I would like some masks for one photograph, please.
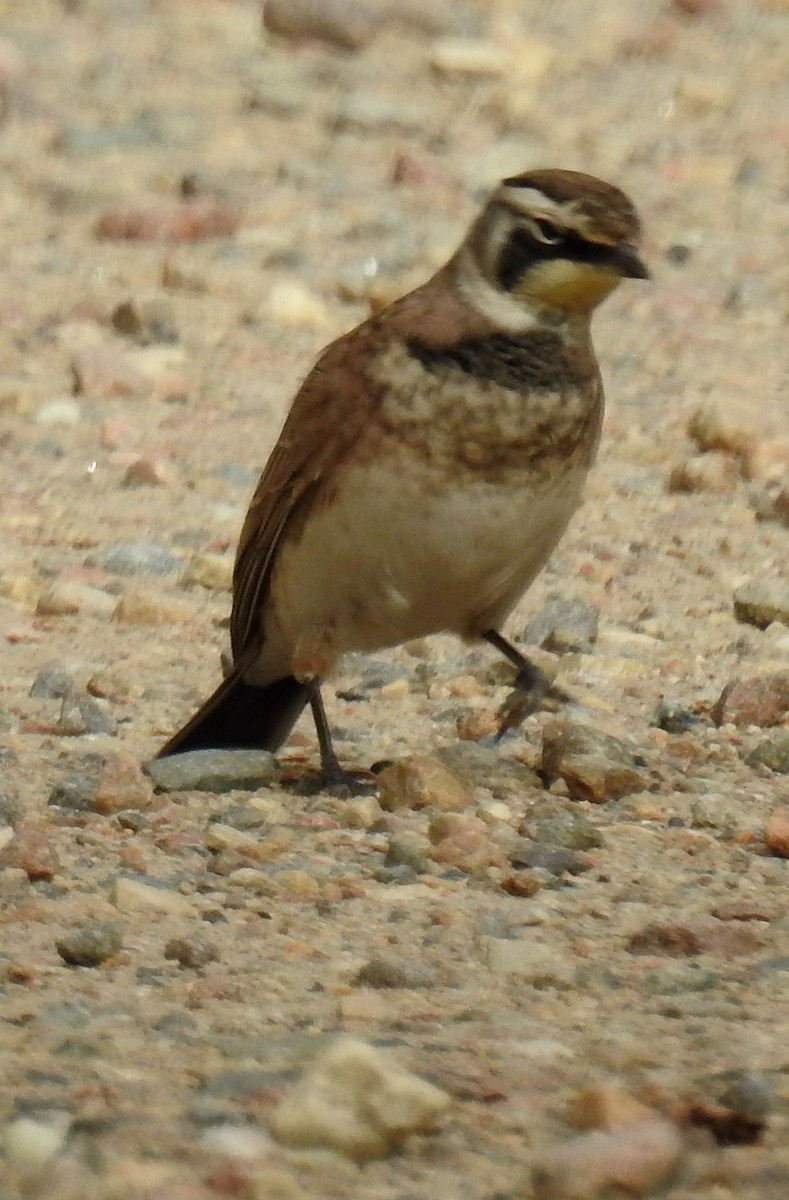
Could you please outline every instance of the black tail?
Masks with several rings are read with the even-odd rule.
[[[275,750],[283,744],[310,697],[310,688],[290,675],[263,687],[245,683],[237,673],[225,679],[189,721],[158,751],[157,758],[193,750],[226,748]]]

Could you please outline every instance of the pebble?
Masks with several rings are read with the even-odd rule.
[[[789,808],[781,808],[772,812],[766,822],[764,832],[765,843],[769,851],[778,857],[789,858]]]
[[[111,315],[110,322],[115,331],[131,339],[139,345],[163,344],[170,345],[178,342],[179,336],[169,298],[158,295],[142,300],[127,299],[116,306]]]
[[[121,575],[166,575],[182,571],[183,563],[160,545],[148,542],[117,543],[97,556],[93,556],[86,565],[99,565],[109,573]]]
[[[346,50],[358,51],[371,41],[380,23],[381,10],[362,0],[265,0],[263,8],[263,25],[270,33],[295,41],[314,40]]]
[[[106,701],[99,700],[83,691],[73,691],[63,698],[59,715],[54,728],[59,735],[78,737],[88,735],[99,735],[116,736],[118,729],[118,722],[109,710]]]
[[[151,391],[151,380],[122,354],[112,347],[103,345],[89,345],[77,351],[72,360],[71,367],[74,380],[75,393],[92,400],[116,398],[147,397]]]
[[[779,774],[789,774],[789,729],[779,728],[772,733],[752,751],[746,755],[744,761],[749,766],[764,766]]]
[[[580,599],[569,599],[559,596],[552,596],[537,615],[528,622],[522,639],[559,655],[571,652],[588,651],[597,640],[599,625],[599,610],[594,604]]]
[[[656,727],[672,734],[681,734],[689,731],[699,724],[700,719],[697,714],[677,701],[661,698],[657,706],[651,724]]]
[[[701,405],[692,415],[688,423],[687,431],[701,452],[718,451],[746,460],[757,440],[756,429],[734,420],[716,402],[708,402]]]
[[[127,468],[121,481],[121,487],[172,487],[177,483],[179,478],[177,470],[172,462],[165,459],[146,457],[141,457],[134,460]]]
[[[487,937],[483,940],[486,963],[492,974],[499,976],[517,975],[525,981],[536,984],[569,986],[573,981],[573,966],[562,958],[555,945],[541,942],[532,937],[510,938]]]
[[[485,787],[495,791],[499,789],[509,794],[514,786],[521,790],[542,790],[543,786],[540,776],[531,768],[517,760],[502,758],[495,748],[469,741],[454,742],[435,751],[435,757],[451,769],[470,787]]]
[[[355,131],[371,136],[379,136],[396,133],[413,136],[421,132],[425,124],[425,111],[417,104],[410,103],[401,96],[394,97],[381,94],[377,91],[357,90],[342,97],[329,118],[330,127],[336,132]],[[374,303],[387,293],[391,283],[387,275],[367,281],[368,299]]]
[[[278,773],[277,759],[268,751],[238,750],[199,750],[150,761],[145,768],[157,790],[166,792],[195,790],[212,792],[219,794],[234,790],[252,790],[269,785]]]
[[[74,581],[59,580],[47,588],[39,595],[36,606],[36,614],[42,616],[56,616],[73,615],[80,612],[106,617],[111,615],[118,600],[101,589]]]
[[[35,410],[34,418],[37,424],[47,426],[58,426],[75,427],[82,421],[82,410],[78,402],[70,397],[59,397],[41,405]]]
[[[570,1118],[576,1127],[582,1129],[600,1129],[610,1131],[643,1121],[654,1115],[650,1109],[638,1100],[626,1089],[617,1083],[605,1083],[586,1088],[574,1098],[571,1108]]]
[[[120,927],[113,923],[102,923],[75,930],[59,938],[55,943],[58,954],[68,965],[87,967],[97,966],[115,955],[122,949],[123,941]]]
[[[403,988],[418,989],[433,988],[437,986],[438,978],[435,971],[421,963],[405,959],[375,958],[370,960],[361,967],[354,981],[355,985],[377,989],[396,989]]]
[[[487,825],[477,817],[460,815],[452,813],[444,813],[431,819],[428,835],[433,847],[431,854],[432,860],[474,876],[486,875],[490,867],[505,869],[509,866],[505,853],[495,842]]]
[[[181,580],[182,586],[190,586],[194,585],[213,590],[223,590],[228,591],[232,588],[233,578],[234,556],[227,554],[199,554],[192,557],[187,565]]]
[[[575,851],[584,851],[604,845],[604,839],[599,830],[585,814],[570,808],[561,807],[554,802],[533,808],[524,820],[522,831],[536,842],[544,845],[563,848]]]
[[[378,800],[383,811],[392,812],[402,808],[413,809],[432,807],[445,812],[461,811],[469,807],[473,798],[471,792],[462,779],[439,759],[424,755],[414,755],[396,762],[382,770],[377,778],[379,791]]]
[[[442,37],[436,41],[430,49],[429,60],[431,67],[441,74],[452,75],[464,75],[480,77],[497,77],[507,72],[509,68],[509,54],[496,42],[454,37]]]
[[[672,467],[668,476],[667,489],[670,493],[708,493],[729,494],[735,492],[741,477],[741,469],[739,463],[732,455],[720,452],[710,452],[683,460]]]
[[[48,805],[62,808],[76,812],[84,812],[92,810],[104,759],[102,755],[89,755],[84,759],[80,768],[65,775],[53,788],[48,799]]]
[[[514,867],[544,870],[554,876],[566,874],[577,875],[591,868],[591,860],[584,854],[562,847],[541,844],[524,839],[515,849],[509,851],[509,860]]]
[[[402,1147],[411,1134],[432,1131],[449,1106],[450,1098],[446,1093],[402,1067],[386,1053],[358,1040],[344,1036],[339,1038],[313,1063],[271,1116],[270,1125],[275,1137],[287,1145],[301,1147],[323,1147],[355,1160],[382,1158]]]
[[[127,591],[117,602],[112,617],[116,622],[134,625],[152,625],[188,623],[195,615],[192,604],[164,593],[149,590],[135,589]]]
[[[644,790],[648,782],[647,777],[633,766],[633,758],[625,743],[590,726],[555,720],[544,727],[543,734],[543,746],[541,764],[543,777],[548,785],[559,777],[564,780],[573,799],[602,803]]]
[[[779,577],[774,580],[756,580],[744,585],[736,590],[733,597],[734,613],[737,620],[764,629],[774,622],[780,622],[789,626],[789,583]]]
[[[94,234],[99,240],[194,242],[211,238],[227,237],[235,233],[239,224],[239,215],[227,205],[210,198],[163,198],[108,210],[99,217],[94,226]]]
[[[29,696],[39,698],[63,698],[73,689],[75,681],[73,676],[67,668],[59,664],[50,664],[39,671],[29,691]]]
[[[112,883],[109,894],[110,902],[122,913],[162,913],[172,915],[185,915],[193,912],[193,904],[189,898],[166,884],[156,884],[149,878],[143,880],[121,874]]]
[[[29,1169],[42,1167],[53,1160],[64,1147],[69,1129],[70,1119],[66,1114],[61,1114],[48,1122],[34,1117],[21,1116],[10,1122],[2,1132],[2,1146],[5,1160],[10,1165]]]
[[[711,712],[717,725],[732,724],[739,726],[755,725],[760,727],[780,725],[789,714],[789,670],[782,670],[730,681],[724,688]]]
[[[200,969],[212,962],[219,961],[220,955],[216,943],[201,935],[192,935],[187,937],[171,938],[164,947],[164,957],[169,960],[177,961],[181,967],[188,969]]]
[[[611,1131],[595,1131],[539,1152],[532,1161],[531,1186],[534,1200],[604,1200],[613,1195],[637,1197],[650,1195],[668,1186],[678,1173],[684,1155],[682,1138],[676,1126],[658,1115],[627,1125]]]
[[[30,881],[49,881],[61,870],[61,862],[50,838],[42,828],[30,821],[21,821],[16,826],[13,837],[0,852],[0,870],[9,867],[23,870]]]
[[[99,775],[93,801],[93,807],[98,813],[111,814],[127,810],[139,811],[149,808],[153,801],[153,790],[150,780],[143,772],[135,756],[123,752],[109,753],[105,759]]]
[[[746,925],[721,921],[713,917],[700,916],[676,921],[658,921],[649,924],[631,936],[627,947],[632,953],[659,954],[675,957],[693,956],[701,954],[717,954],[727,958],[752,953],[762,947],[762,940],[758,933]]]
[[[425,874],[429,869],[428,855],[430,847],[428,839],[418,832],[412,831],[405,831],[399,834],[390,835],[387,845],[387,850],[383,865],[387,868],[407,866],[416,874]]]
[[[291,328],[302,328],[328,333],[333,327],[333,322],[327,306],[322,299],[296,280],[283,280],[273,284],[269,289],[266,300],[266,311],[268,316],[275,321]]]

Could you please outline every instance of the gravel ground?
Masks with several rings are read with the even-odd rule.
[[[0,4],[3,289],[0,298],[0,927],[0,1199],[295,1200],[319,1197],[581,1200],[664,1191],[680,1200],[778,1200],[789,1194],[789,433],[787,421],[788,209],[787,0],[562,0],[558,3],[272,3],[264,34],[259,6],[246,0],[61,0]],[[510,624],[573,699],[494,745],[490,735],[510,678],[491,653],[443,638],[348,662],[325,698],[343,760],[356,769],[390,761],[366,797],[315,795],[316,744],[306,719],[279,758],[154,785],[139,768],[217,681],[227,636],[231,555],[250,493],[296,385],[321,345],[430,273],[451,252],[487,189],[501,176],[541,164],[587,170],[623,185],[643,213],[652,284],[624,286],[600,314],[595,335],[610,398],[603,449],[582,512]],[[321,1090],[308,1071],[342,1031],[374,1048],[361,1067],[333,1068],[328,1107],[341,1125],[348,1092],[380,1070],[388,1088],[380,1148],[297,1146],[284,1129],[282,1100]],[[440,1091],[391,1074],[387,1053]],[[297,21],[325,39],[296,40]]]

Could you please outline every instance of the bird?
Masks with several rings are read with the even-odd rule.
[[[423,284],[375,313],[323,350],[298,391],[254,493],[237,545],[230,626],[232,662],[225,678],[189,721],[160,750],[157,757],[201,749],[279,749],[307,704],[312,710],[319,748],[321,785],[343,787],[351,778],[336,755],[320,689],[346,651],[371,652],[444,631],[493,646],[516,668],[514,688],[502,711],[502,731],[540,706],[551,688],[541,671],[500,632],[506,618],[542,569],[576,510],[599,444],[605,396],[589,330],[592,313],[622,280],[650,278],[640,249],[642,225],[634,204],[620,188],[580,171],[542,167],[505,178],[495,187],[451,259]]]

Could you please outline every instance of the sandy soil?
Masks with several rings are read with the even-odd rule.
[[[586,1087],[612,1080],[676,1116],[691,1096],[718,1103],[733,1078],[765,1119],[759,1146],[719,1148],[695,1130],[671,1195],[709,1200],[789,1195],[789,1063],[786,775],[744,762],[786,716],[709,717],[726,684],[789,667],[789,616],[762,629],[734,618],[733,593],[746,582],[786,583],[789,528],[757,517],[787,470],[788,148],[785,0],[634,5],[608,0],[426,7],[427,30],[413,5],[356,52],[262,36],[259,6],[245,0],[6,3],[0,6],[3,291],[0,295],[0,904],[0,1122],[9,1130],[23,1113],[54,1135],[51,1149],[6,1150],[3,1197],[460,1197],[537,1195],[529,1181],[534,1155],[577,1134],[569,1110]],[[492,655],[445,639],[350,663],[326,698],[348,764],[443,753],[469,792],[467,805],[382,812],[374,800],[301,795],[286,780],[316,765],[313,730],[305,719],[283,757],[286,781],[254,792],[153,794],[136,769],[215,684],[227,633],[227,566],[252,487],[296,385],[321,345],[427,274],[450,253],[487,188],[501,176],[541,164],[582,168],[622,184],[642,210],[653,283],[623,287],[598,317],[596,339],[610,398],[604,444],[583,511],[510,625],[514,636],[556,595],[598,608],[598,639],[554,662],[573,701],[558,716],[624,742],[636,779],[621,793],[604,779],[595,804],[538,775],[546,712],[496,748],[456,737],[488,729],[508,686]],[[371,1164],[267,1142],[267,1118],[325,1037],[338,1029],[386,1047],[453,1098],[436,1131]],[[156,234],[184,190],[237,230],[192,242],[98,237],[96,223],[118,209],[153,206]],[[55,946],[67,933],[109,923],[117,942],[96,966],[69,966]],[[167,574],[121,574],[107,568],[107,551],[143,541],[175,557]],[[481,41],[485,60],[436,71],[436,39],[450,32]],[[687,430],[694,412],[717,404],[727,451],[700,455]],[[250,1158],[218,1149],[210,1131],[231,1122],[260,1134]],[[653,724],[662,697],[688,714],[688,731]],[[99,755],[110,760],[102,798],[80,798]],[[694,491],[669,490],[669,474],[691,458]],[[213,587],[184,582],[210,554]],[[560,846],[568,862],[517,858]],[[67,675],[71,695],[58,698],[53,665]],[[150,884],[134,901],[118,882]]]

